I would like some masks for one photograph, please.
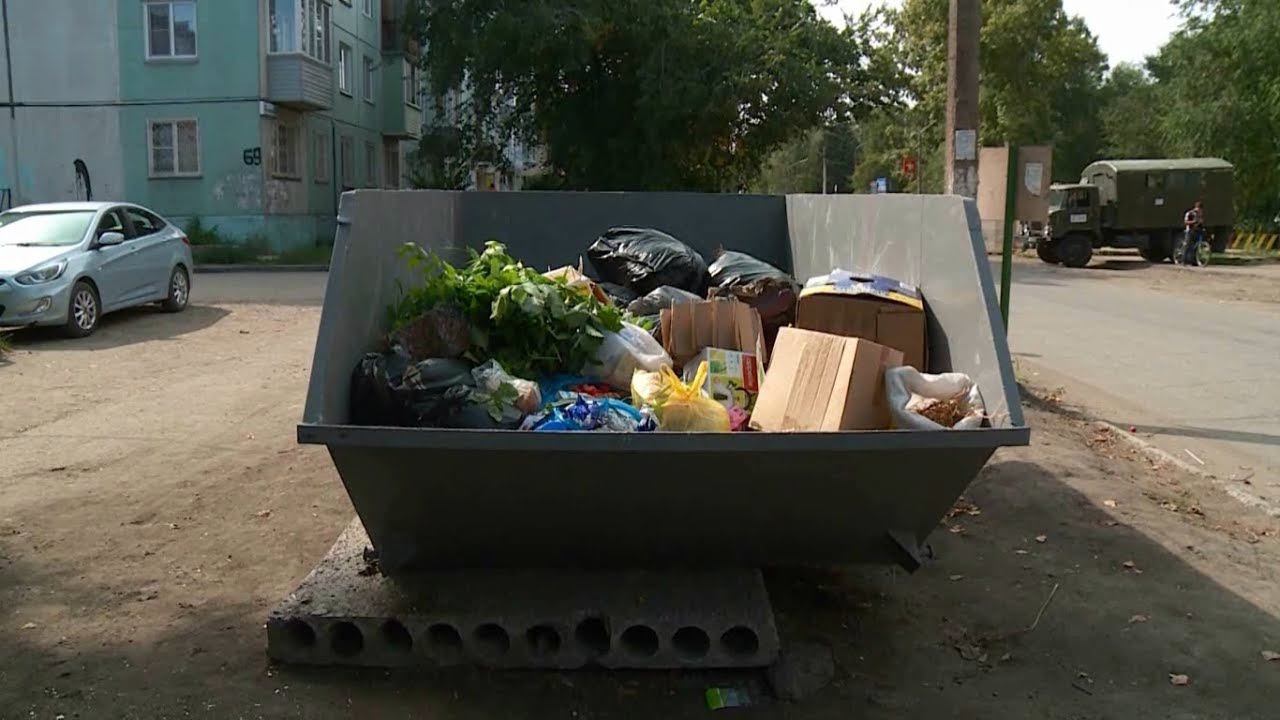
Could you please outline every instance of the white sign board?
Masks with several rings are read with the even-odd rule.
[[[976,141],[977,137],[976,130],[955,130],[955,159],[962,161],[971,161],[976,160]]]
[[[1088,214],[1071,214],[1069,218],[1069,222],[1073,224],[1084,223],[1088,221]]]
[[[1028,162],[1025,167],[1024,176],[1024,184],[1028,192],[1037,197],[1041,196],[1043,189],[1043,173],[1044,167],[1042,163],[1034,162]]]

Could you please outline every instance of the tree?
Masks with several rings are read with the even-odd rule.
[[[752,180],[765,157],[801,129],[842,120],[875,102],[858,37],[822,20],[807,0],[524,0],[418,0],[411,31],[425,46],[424,63],[431,90],[438,97],[465,89],[467,110],[457,132],[463,137],[513,136],[543,146],[548,174],[565,188],[603,190],[624,189],[735,189]]]
[[[1272,0],[1190,0],[1182,3],[1186,19],[1183,28],[1147,64],[1155,79],[1161,136],[1171,154],[1183,156],[1219,156],[1235,164],[1236,201],[1238,213],[1246,222],[1271,223],[1280,211],[1280,84],[1280,4]]]
[[[1130,64],[1121,64],[1112,69],[1102,89],[1101,119],[1105,139],[1101,154],[1113,159],[1140,159],[1165,157],[1165,152],[1161,134],[1156,86],[1154,80],[1140,67]]]
[[[773,194],[839,192],[846,194],[857,189],[851,186],[850,178],[859,159],[857,130],[852,124],[842,124],[831,128],[821,127],[804,132],[769,155],[759,177],[751,188],[756,191]],[[826,169],[826,186],[824,189],[824,162]]]

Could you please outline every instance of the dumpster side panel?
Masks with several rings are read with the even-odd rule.
[[[385,570],[392,572],[417,568],[498,567],[578,567],[755,566],[812,562],[895,561],[921,544],[992,453],[992,448],[971,448],[946,451],[866,451],[852,464],[846,451],[814,453],[799,460],[791,454],[749,452],[688,454],[669,458],[623,453],[567,452],[532,461],[528,453],[503,451],[435,451],[337,446],[329,449]]]
[[[744,251],[787,271],[791,267],[784,200],[779,196],[681,193],[586,193],[524,192],[518,193],[467,193],[462,197],[458,241],[477,248],[490,238],[506,243],[513,255],[530,267],[545,270],[584,260],[584,269],[594,276],[594,271],[584,258],[587,247],[609,228],[624,226],[650,227],[662,230],[696,249],[710,266],[720,248]]]
[[[998,300],[986,256],[976,204],[958,197],[897,195],[858,196],[794,195],[787,198],[790,239],[797,277],[801,281],[839,268],[888,276],[920,287],[929,310],[929,365],[932,372],[954,371],[967,373],[978,382],[994,427],[1022,427],[1024,423],[1005,332],[998,313]]]

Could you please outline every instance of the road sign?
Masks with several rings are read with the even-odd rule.
[[[917,161],[915,157],[909,155],[903,157],[901,168],[902,173],[905,177],[914,178],[917,171]]]

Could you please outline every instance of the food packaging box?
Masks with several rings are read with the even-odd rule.
[[[892,279],[873,275],[861,275],[835,270],[831,274],[810,279],[801,293],[798,302],[796,327],[843,336],[862,338],[902,351],[905,364],[923,372],[927,371],[927,327],[923,300],[917,288]]]
[[[708,362],[708,376],[703,388],[712,398],[730,410],[736,407],[749,414],[753,411],[759,391],[759,368],[755,354],[718,348],[706,348],[685,365],[683,375],[684,382],[691,382],[696,375],[701,362]]]
[[[901,351],[866,340],[794,328],[781,328],[773,353],[773,358],[763,381],[750,423],[752,429],[773,432],[827,432],[889,429],[891,421],[889,407],[884,389],[884,370],[903,365],[904,356]]]

